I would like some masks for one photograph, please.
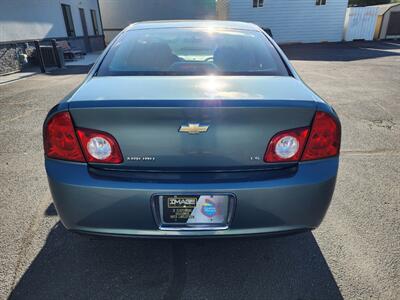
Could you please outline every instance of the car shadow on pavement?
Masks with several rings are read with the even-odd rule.
[[[45,244],[13,290],[9,299],[204,299],[343,299],[337,285],[312,233],[305,233],[289,236],[273,238],[257,237],[258,238],[169,240],[107,238],[83,236],[69,232],[58,222],[49,234]]]
[[[50,217],[55,216],[59,215],[58,214],[54,205],[54,203],[51,203],[47,208],[45,211],[45,216]]]
[[[93,65],[89,65],[85,66],[67,66],[63,68],[53,68],[47,69],[46,74],[47,75],[70,75],[83,74],[87,74],[92,66]]]
[[[319,61],[351,61],[383,57],[392,56],[400,56],[400,42],[396,41],[360,41],[356,42],[323,43],[315,44],[292,44],[282,45],[281,47],[290,60]]]

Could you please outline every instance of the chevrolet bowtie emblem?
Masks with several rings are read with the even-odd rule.
[[[179,132],[181,132],[191,134],[196,134],[200,133],[207,132],[209,125],[201,125],[197,123],[190,123],[187,125],[183,125],[179,128]]]

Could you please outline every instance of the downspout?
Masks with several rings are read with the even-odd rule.
[[[101,8],[100,10],[99,0],[97,0],[98,12],[99,10],[100,23],[103,39],[103,45],[105,49],[106,46],[105,40],[104,29],[102,19]]]

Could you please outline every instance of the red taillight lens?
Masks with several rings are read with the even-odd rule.
[[[264,161],[269,163],[282,162],[288,162],[314,160],[335,156],[339,154],[341,133],[340,130],[340,126],[336,119],[328,113],[319,111],[317,111],[314,117],[311,130],[308,128],[299,128],[278,133],[271,139],[264,157]]]
[[[338,123],[330,114],[323,112],[317,112],[315,115],[310,135],[307,142],[304,152],[302,156],[302,160],[312,160],[330,157],[335,156],[339,154],[340,146],[340,135],[341,137],[340,127]]]
[[[44,146],[46,156],[50,158],[81,162],[117,163],[121,163],[123,160],[120,149],[116,141],[111,135],[106,133],[88,129],[78,129],[75,131],[72,119],[69,112],[60,112],[53,116],[46,124],[44,135]]]
[[[290,162],[299,160],[304,148],[307,138],[309,130],[308,128],[299,128],[290,130],[279,133],[272,138],[269,144],[266,152],[264,156],[264,161],[269,163],[280,162]]]
[[[78,128],[77,132],[85,157],[88,162],[105,163],[111,163],[118,164],[123,161],[122,155],[119,146],[114,137],[107,133],[88,129]]]
[[[44,135],[44,142],[45,154],[50,158],[82,162],[86,162],[83,155],[75,133],[73,123],[70,114],[67,112],[60,112],[55,115],[47,122]]]

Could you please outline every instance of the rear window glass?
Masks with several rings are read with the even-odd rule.
[[[268,40],[261,32],[255,31],[208,28],[166,28],[162,29],[147,29],[133,30],[123,33],[113,45],[98,69],[97,76],[149,75],[207,75],[211,74],[220,75],[268,75],[287,76],[288,72],[278,53]]]

